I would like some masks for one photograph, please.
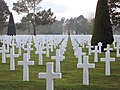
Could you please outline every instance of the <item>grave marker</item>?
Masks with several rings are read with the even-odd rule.
[[[34,61],[29,61],[27,54],[28,55],[26,52],[24,55],[23,53],[23,61],[18,61],[18,65],[23,65],[23,81],[29,81],[29,67],[27,66],[32,65],[34,65]]]
[[[51,59],[55,59],[56,61],[56,72],[59,73],[60,73],[60,61],[64,61],[62,60],[66,57],[62,56],[60,56],[60,49],[57,49],[56,52],[56,56],[51,56]]]
[[[19,55],[14,53],[14,49],[12,47],[10,50],[10,54],[6,54],[8,55],[6,56],[10,58],[10,70],[13,70],[14,72],[15,68],[15,58],[19,57]]]
[[[84,52],[82,52],[82,47],[79,47],[77,52],[78,62],[78,63],[82,63],[82,56],[86,55],[86,53]]]
[[[34,49],[32,47],[31,49],[31,44],[29,43],[27,43],[27,48],[24,48],[24,50],[27,50],[28,58],[29,60],[30,58],[30,51]]]
[[[100,41],[98,44],[99,49],[99,53],[101,53],[101,52],[102,48],[101,50],[102,44]]]
[[[87,56],[83,56],[83,65],[82,63],[78,63],[77,66],[77,68],[83,68],[83,85],[89,85],[89,70],[87,69],[91,68],[95,68],[95,64],[89,64],[88,59],[89,61],[89,57]]]
[[[43,59],[42,54],[45,54],[46,52],[47,51],[43,51],[42,48],[43,47],[38,46],[38,50],[34,53],[37,54],[39,54],[39,65],[43,65]]]
[[[54,90],[54,83],[53,79],[57,78],[61,78],[62,76],[62,74],[60,73],[54,73],[53,69],[54,71],[54,69],[53,65],[54,67],[53,62],[47,62],[46,67],[47,65],[46,69],[46,73],[39,73],[39,76],[37,77],[42,78],[46,78],[47,82],[46,80],[46,90]]]
[[[93,48],[93,46],[91,46],[91,42],[88,42],[88,46],[85,47],[88,48],[88,55],[91,55],[91,48]]]
[[[5,48],[5,44],[3,44],[1,49],[3,50],[0,50],[0,51],[2,54],[2,63],[6,63],[6,56],[5,58],[7,51]]]
[[[110,58],[110,51],[107,51],[106,53],[106,57],[105,58],[101,58],[101,61],[105,61],[106,62],[106,66],[105,69],[106,67],[105,71],[105,75],[110,76],[110,63],[111,61],[115,61],[115,58]]]
[[[95,46],[95,49],[91,51],[94,52],[94,62],[98,62],[98,52],[99,54],[98,46]]]

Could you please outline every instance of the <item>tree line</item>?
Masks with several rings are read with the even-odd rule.
[[[14,10],[19,14],[24,13],[28,14],[26,16],[22,18],[21,23],[17,23],[16,26],[17,29],[22,30],[27,30],[29,31],[25,33],[32,34],[36,35],[36,33],[45,33],[43,34],[51,33],[55,34],[56,33],[60,34],[64,32],[67,33],[73,33],[73,32],[77,34],[85,33],[86,34],[91,34],[92,32],[93,27],[94,19],[90,21],[89,21],[82,15],[79,16],[74,18],[68,19],[62,18],[60,21],[56,20],[56,16],[55,18],[54,14],[51,9],[45,10],[41,10],[40,3],[43,1],[41,0],[19,0],[15,3],[13,3],[13,10]],[[115,30],[119,30],[120,28],[120,4],[119,0],[108,0],[109,12],[111,24],[112,24]],[[10,15],[10,11],[9,8],[4,0],[0,0],[0,33],[2,34],[5,27],[8,26],[8,22],[6,21],[9,15]],[[32,32],[30,32],[30,30],[32,27]],[[45,25],[47,26],[42,26]]]

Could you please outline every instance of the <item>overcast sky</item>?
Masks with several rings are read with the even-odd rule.
[[[63,17],[68,18],[68,19],[72,17],[75,18],[73,17],[78,17],[80,15],[84,15],[87,19],[91,14],[95,14],[97,2],[99,0],[43,0],[40,4],[41,8],[42,6],[41,10],[43,9],[47,9],[51,8],[52,12],[54,12],[54,14],[57,18],[59,20]],[[19,22],[21,18],[23,15],[16,15],[18,14],[14,11],[12,11],[12,6],[13,2],[15,2],[18,0],[4,0],[8,3],[7,4],[12,12],[13,12],[15,20],[15,22]]]

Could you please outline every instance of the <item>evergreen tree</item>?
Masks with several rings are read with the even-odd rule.
[[[112,25],[116,27],[117,28],[115,29],[120,28],[120,0],[109,0],[109,6],[110,10],[109,8],[111,20]]]
[[[7,35],[16,35],[16,30],[13,17],[12,13],[10,13],[9,23],[8,26],[8,30]]]
[[[0,32],[2,36],[4,27],[6,27],[7,23],[6,22],[7,19],[9,14],[9,9],[7,5],[4,0],[0,0]]]
[[[103,51],[107,44],[112,44],[113,40],[114,41],[113,37],[112,26],[110,21],[109,10],[108,4],[108,0],[98,0],[97,6],[95,19],[94,24],[94,28],[92,37],[91,44],[94,46],[98,44],[99,42],[103,43],[102,50]]]

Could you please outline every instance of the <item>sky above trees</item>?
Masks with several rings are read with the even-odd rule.
[[[68,19],[72,17],[76,17],[80,15],[83,15],[88,18],[91,14],[95,15],[94,14],[96,10],[97,1],[99,0],[44,0],[40,3],[41,9],[41,10],[51,8],[52,12],[54,12],[54,14],[57,18],[59,20],[63,17],[68,18]],[[13,13],[15,20],[15,22],[19,22],[22,17],[23,15],[24,17],[24,14],[20,15],[19,15],[14,11],[12,11],[12,5],[14,1],[15,2],[18,0],[5,0],[7,4],[9,7],[10,11],[14,12]]]

